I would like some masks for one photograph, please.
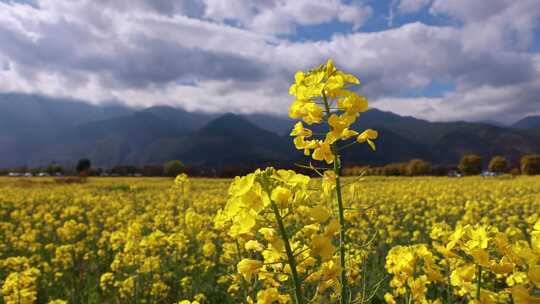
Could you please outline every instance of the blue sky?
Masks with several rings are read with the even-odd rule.
[[[359,91],[367,97],[373,107],[436,121],[456,120],[512,122],[528,115],[540,114],[540,9],[539,0],[294,0],[126,0],[104,1],[82,0],[35,0],[31,1],[0,0],[0,92],[35,93],[55,97],[69,97],[96,103],[112,100],[135,106],[167,104],[193,110],[220,112],[270,112],[285,115],[292,98],[286,93],[295,71],[316,66],[332,57],[340,68],[359,76],[362,81]]]
[[[540,26],[536,26],[536,27],[533,34],[534,36],[533,41],[529,49],[530,52],[540,52]]]
[[[285,36],[293,41],[303,41],[307,40],[312,41],[329,40],[335,34],[349,34],[356,31],[363,32],[377,32],[399,27],[408,23],[415,22],[421,22],[428,25],[439,26],[459,26],[460,22],[446,15],[434,15],[429,13],[429,6],[423,6],[417,11],[403,14],[396,11],[399,10],[397,1],[372,1],[366,1],[370,6],[373,12],[371,16],[366,20],[361,29],[353,29],[353,24],[336,20],[326,23],[314,25],[299,25],[294,33]],[[393,18],[390,18],[390,13],[393,9]],[[348,4],[352,1],[344,1]]]

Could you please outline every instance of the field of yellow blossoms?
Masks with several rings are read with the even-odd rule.
[[[335,236],[340,230],[332,203],[328,201],[332,185],[330,178],[311,178],[283,170],[265,170],[258,174],[270,174],[283,186],[273,185],[270,197],[280,215],[281,225],[276,226],[270,219],[273,211],[255,197],[268,186],[254,175],[232,180],[189,179],[183,175],[177,179],[141,178],[92,178],[82,184],[60,184],[48,178],[21,179],[0,178],[0,303],[292,303],[303,299],[294,299],[292,279],[302,280],[300,293],[306,303],[334,303],[339,296],[340,270]],[[503,177],[436,178],[432,177],[404,178],[372,177],[342,179],[344,209],[347,225],[347,279],[350,303],[540,303],[540,177]],[[288,249],[296,258],[295,276],[286,262]],[[288,248],[278,236],[280,226],[289,232]],[[289,188],[298,194],[292,198]]]

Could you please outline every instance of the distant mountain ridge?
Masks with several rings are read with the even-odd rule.
[[[232,165],[241,166],[297,162],[305,159],[302,152],[295,149],[288,134],[295,123],[292,119],[266,114],[216,114],[191,112],[168,106],[155,106],[144,109],[135,109],[117,105],[96,106],[71,100],[55,99],[33,95],[13,94],[0,94],[0,168],[19,166],[42,166],[54,162],[66,165],[74,164],[79,158],[90,158],[95,167],[109,168],[116,165],[132,165],[161,164],[166,160],[177,159],[194,165],[215,168]],[[437,163],[455,164],[464,153],[477,153],[487,159],[495,155],[504,155],[515,161],[523,154],[540,153],[540,128],[535,129],[534,117],[510,127],[496,126],[492,124],[463,122],[432,122],[373,109],[362,114],[353,127],[358,130],[369,128],[377,129],[380,134],[377,144],[377,152],[373,153],[367,145],[358,145],[346,150],[343,157],[349,164],[382,164],[421,158]]]
[[[518,121],[512,125],[512,127],[522,129],[540,129],[540,115],[536,115],[538,116],[528,116]]]

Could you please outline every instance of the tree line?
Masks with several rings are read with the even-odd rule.
[[[42,167],[31,167],[26,166],[11,168],[0,169],[0,175],[7,175],[11,173],[18,173],[23,175],[27,173],[37,176],[43,173],[52,176],[58,175],[87,177],[88,176],[139,176],[160,177],[165,176],[174,177],[181,173],[185,173],[190,176],[207,177],[232,177],[247,174],[261,167],[273,166],[277,168],[293,169],[294,165],[285,163],[266,163],[255,165],[247,165],[243,166],[237,165],[227,165],[216,168],[200,166],[185,163],[179,160],[172,160],[168,161],[163,164],[133,165],[119,165],[108,168],[95,167],[90,159],[81,159],[74,165],[62,167],[61,165],[54,163],[50,165]],[[303,168],[299,170],[303,172]]]
[[[481,156],[474,154],[463,155],[458,165],[434,165],[427,161],[420,159],[413,159],[407,162],[392,163],[381,166],[370,166],[354,165],[343,169],[343,174],[351,176],[366,175],[395,176],[416,176],[431,175],[435,176],[462,175],[477,175],[482,173],[486,165],[488,171],[497,174],[509,173],[513,175],[535,175],[540,174],[540,154],[522,156],[519,163],[513,164],[504,156],[494,156],[487,164]],[[257,165],[245,166],[231,165],[218,168],[208,168],[186,164],[179,160],[168,161],[161,165],[145,165],[141,166],[129,165],[118,165],[109,169],[93,168],[90,159],[80,159],[74,167],[66,168],[54,163],[44,167],[29,168],[25,167],[0,170],[0,175],[5,175],[10,172],[29,173],[36,175],[44,172],[50,175],[107,176],[175,176],[181,173],[185,173],[191,176],[214,177],[233,177],[248,173],[259,167],[270,166],[287,169],[294,169],[303,173],[303,169],[289,163],[268,163]]]
[[[345,168],[343,173],[350,176],[367,175],[394,176],[424,176],[428,175],[439,176],[478,175],[483,173],[486,164],[489,173],[496,174],[505,174],[509,173],[513,175],[536,175],[540,174],[540,155],[536,154],[522,156],[518,164],[512,164],[505,156],[496,156],[490,159],[487,164],[481,156],[474,154],[468,154],[463,156],[458,165],[433,165],[429,162],[421,159],[413,159],[407,162],[392,163],[381,166],[352,166]]]

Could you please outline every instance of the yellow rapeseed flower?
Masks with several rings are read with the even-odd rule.
[[[237,268],[239,273],[243,275],[246,280],[251,281],[253,275],[257,274],[263,263],[261,261],[250,259],[243,259],[238,263]]]

